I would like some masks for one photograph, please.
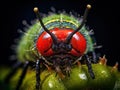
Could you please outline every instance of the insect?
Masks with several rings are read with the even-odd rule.
[[[19,89],[25,76],[27,70],[29,66],[31,66],[35,65],[36,73],[36,90],[40,90],[41,85],[40,84],[41,79],[40,78],[40,74],[44,66],[48,68],[52,68],[56,73],[62,77],[65,75],[69,76],[70,74],[71,69],[73,64],[79,63],[79,60],[85,58],[86,62],[86,64],[88,67],[88,71],[92,79],[96,78],[92,69],[91,63],[91,59],[89,57],[89,53],[92,53],[93,60],[95,63],[96,59],[96,56],[94,50],[95,49],[93,44],[91,36],[89,34],[88,30],[86,29],[84,24],[85,24],[88,13],[91,7],[92,6],[88,4],[85,11],[83,16],[80,20],[80,21],[75,18],[76,17],[66,15],[64,14],[54,14],[42,19],[38,9],[36,6],[34,9],[34,11],[39,21],[35,21],[37,22],[33,25],[35,26],[30,27],[26,34],[22,36],[21,41],[20,41],[16,51],[17,51],[17,56],[19,60],[15,65],[13,70],[7,77],[5,81],[8,82],[9,82],[9,80],[19,67],[23,66],[23,71],[18,82],[17,87],[16,85],[16,90],[20,90]]]

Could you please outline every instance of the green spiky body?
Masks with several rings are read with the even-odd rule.
[[[116,63],[113,67],[106,64],[107,63],[103,61],[103,57],[98,64],[92,64],[93,70],[96,76],[97,77],[93,80],[90,76],[87,70],[87,65],[73,66],[70,75],[70,77],[66,76],[64,77],[66,78],[60,78],[58,74],[56,77],[56,72],[54,71],[45,70],[40,74],[41,82],[41,90],[120,90],[120,73],[117,68],[117,64]],[[2,66],[4,67],[0,67],[1,76],[0,79],[0,85],[4,88],[0,88],[2,90],[15,90],[16,85],[19,79],[19,77],[21,74],[22,70],[21,68],[19,69],[18,70],[12,78],[11,76],[10,83],[8,84],[4,83],[4,79],[5,77],[12,69],[8,67]],[[30,68],[29,68],[26,75],[20,88],[20,90],[36,90],[35,87],[36,83],[35,70]]]
[[[37,20],[34,24],[29,27],[26,33],[27,34],[24,34],[21,38],[20,42],[18,44],[17,51],[16,49],[17,55],[17,56],[19,60],[24,62],[26,60],[33,61],[38,59],[36,58],[41,56],[39,55],[38,57],[38,53],[36,47],[36,41],[39,35],[44,31],[39,22]],[[81,24],[81,21],[76,18],[75,17],[64,14],[54,14],[50,15],[46,17],[45,16],[42,20],[47,29],[50,30],[56,28],[70,28],[74,30]],[[85,52],[86,53],[90,51],[93,51],[94,50],[93,46],[93,42],[91,36],[89,35],[89,31],[87,29],[85,25],[84,25],[80,31],[79,32],[83,34],[87,42],[87,48]]]

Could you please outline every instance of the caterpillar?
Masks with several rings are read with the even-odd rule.
[[[35,65],[36,77],[36,87],[35,85],[36,90],[40,90],[42,88],[40,75],[46,68],[51,71],[52,70],[54,70],[59,77],[62,78],[70,77],[72,69],[77,63],[78,67],[80,64],[80,60],[86,61],[85,62],[87,66],[90,77],[94,80],[95,79],[95,75],[91,64],[92,62],[95,63],[97,62],[96,57],[94,50],[95,50],[94,43],[91,36],[89,31],[86,27],[85,24],[88,13],[91,8],[91,6],[89,3],[86,7],[83,17],[80,17],[78,20],[76,17],[68,15],[63,13],[59,14],[53,14],[43,18],[42,19],[40,13],[37,7],[34,8],[34,11],[38,19],[33,25],[29,27],[25,34],[22,36],[20,41],[16,49],[16,54],[18,61],[15,65],[13,69],[7,76],[5,80],[6,83],[9,83],[11,77],[16,73],[19,68],[19,67],[23,67],[23,69],[15,89],[19,90],[29,67],[34,67]]]

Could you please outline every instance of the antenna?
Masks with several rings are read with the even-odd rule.
[[[69,44],[71,40],[71,39],[75,33],[79,31],[83,26],[85,23],[86,19],[88,15],[88,11],[91,9],[91,5],[89,4],[88,4],[84,13],[82,22],[81,22],[80,26],[69,35],[66,39],[66,43]]]
[[[37,7],[34,7],[34,12],[35,12],[37,17],[39,20],[40,24],[46,32],[50,35],[52,39],[54,44],[56,44],[58,40],[57,40],[56,36],[47,29],[44,24],[41,18],[39,11]]]

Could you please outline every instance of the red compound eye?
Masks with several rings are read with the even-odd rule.
[[[39,52],[44,56],[49,56],[54,54],[54,51],[52,49],[53,42],[51,37],[47,32],[43,32],[39,37],[36,43],[36,46]],[[73,55],[74,56],[81,56],[83,53],[84,55],[84,53],[86,49],[86,41],[83,35],[78,32],[74,34],[72,38],[70,43],[72,46],[71,52],[70,50],[68,53]],[[68,35],[74,31],[71,29],[62,29],[56,28],[52,30],[50,30],[56,37],[59,42],[65,42],[67,37],[70,36]]]

